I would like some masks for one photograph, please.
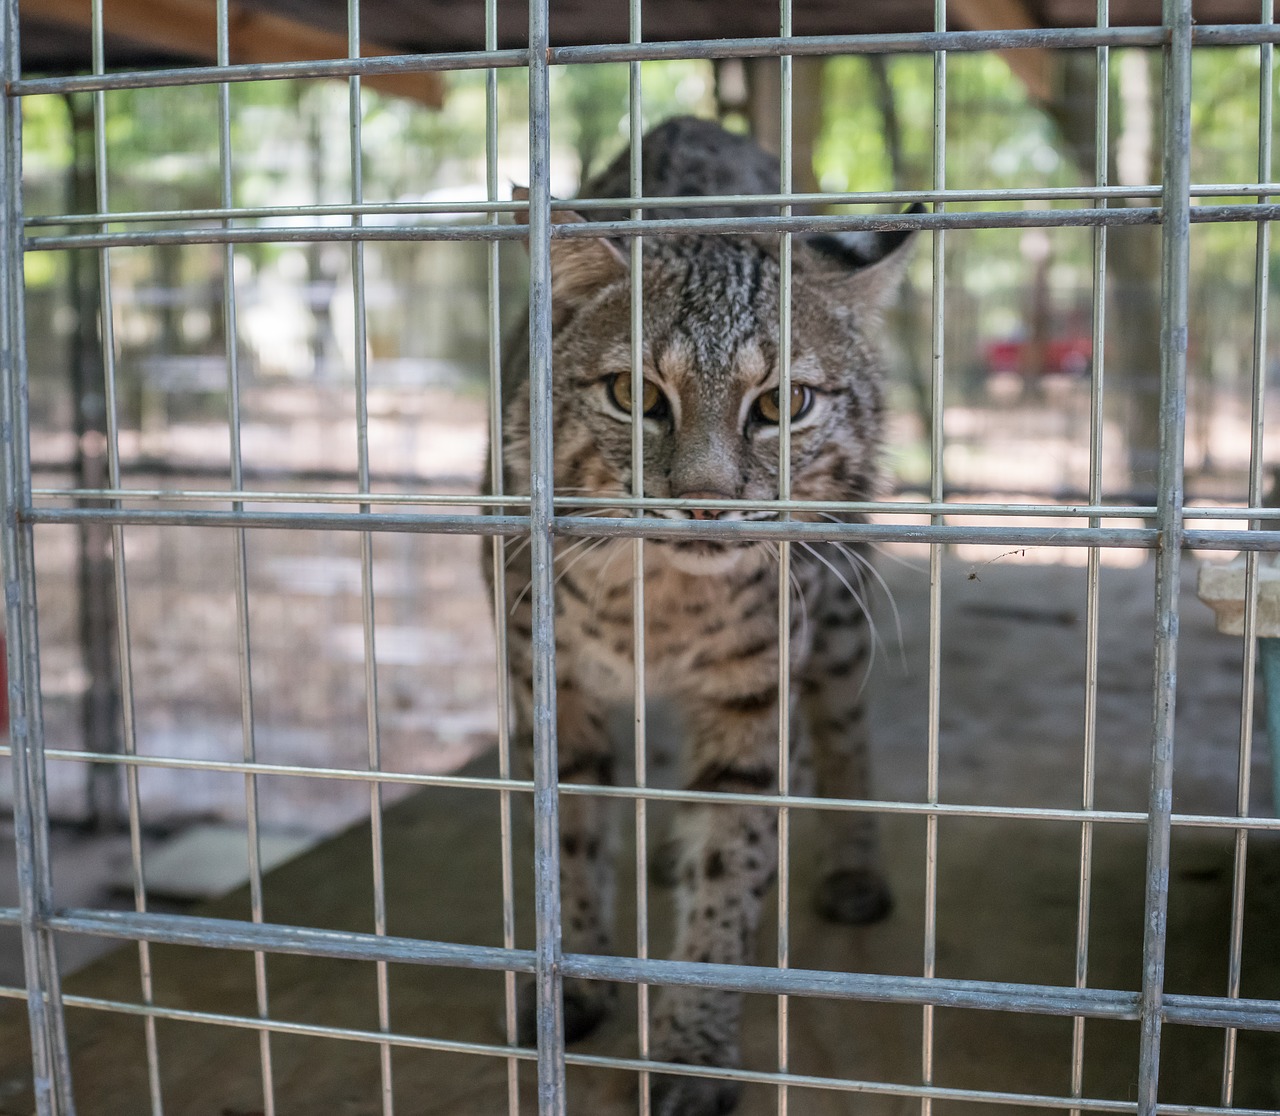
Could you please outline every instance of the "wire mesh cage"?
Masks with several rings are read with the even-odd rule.
[[[1152,1113],[1276,1111],[1280,986],[1252,958],[1276,952],[1264,897],[1280,822],[1254,801],[1254,658],[1267,553],[1280,547],[1265,495],[1263,427],[1269,372],[1274,23],[1267,3],[1256,22],[1192,21],[1191,3],[1167,0],[1161,25],[1114,26],[1105,0],[1084,26],[957,31],[940,0],[929,31],[795,36],[787,0],[770,36],[646,42],[642,0],[629,0],[629,34],[605,45],[551,46],[548,2],[531,2],[520,47],[499,47],[497,0],[485,0],[485,49],[412,55],[363,52],[358,0],[348,9],[346,58],[232,64],[228,3],[218,0],[216,65],[108,70],[103,0],[92,2],[93,73],[30,77],[20,67],[17,0],[5,6],[3,321],[4,551],[17,904],[0,915],[21,937],[25,981],[0,993],[26,1019],[31,1064],[9,1092],[43,1116],[81,1112],[712,1112],[741,1095],[742,1112],[933,1111],[934,1105]],[[793,492],[794,414],[775,406],[777,457],[768,497],[647,488],[644,245],[667,237],[756,237],[774,246],[779,288],[774,403],[811,391],[793,365],[794,249],[804,237],[917,235],[907,341],[924,351],[916,487],[854,501],[801,499]],[[1035,548],[1079,560],[1082,624],[1069,654],[1080,706],[1068,788],[1003,796],[948,784],[943,744],[955,731],[944,626],[963,624],[950,552],[988,556]],[[880,797],[821,797],[791,775],[800,745],[791,712],[796,563],[822,545],[904,548],[928,562],[915,607],[924,675],[877,716],[911,725],[913,775],[879,778]],[[776,561],[770,777],[655,783],[669,732],[645,702],[656,678],[646,552],[694,543],[766,545]],[[683,199],[689,213],[657,217],[643,192],[644,64],[665,59],[765,60],[777,69],[777,191]],[[1092,76],[1090,184],[977,189],[948,170],[949,65],[993,53],[1069,52]],[[797,188],[794,60],[894,54],[930,67],[928,189],[864,191]],[[627,492],[557,489],[553,348],[556,250],[606,240],[628,275],[628,359],[612,383],[626,398]],[[461,479],[384,481],[421,447],[395,458],[379,424],[380,298],[472,323],[466,344],[487,371],[488,494]],[[777,853],[759,957],[667,956],[669,898],[649,883],[666,814],[762,811]],[[366,195],[361,87],[370,80],[482,72],[484,196],[406,202]],[[631,705],[620,713],[628,773],[567,770],[556,717],[572,699],[557,668],[557,599],[567,556],[602,539],[626,571]],[[1180,601],[1189,551],[1244,553],[1227,799],[1209,808],[1174,810]],[[252,315],[282,352],[288,323],[247,273],[257,246],[294,250],[320,304],[348,316],[314,352],[314,399],[337,368],[350,368],[312,471],[245,470],[273,457],[246,417],[269,404],[253,384]],[[300,206],[240,205],[238,84],[342,78],[349,196]],[[32,428],[32,368],[58,314],[24,291],[24,267],[55,252],[95,275],[101,430],[55,408],[40,425],[99,451],[75,479],[42,466]],[[112,193],[108,98],[135,89],[207,95],[217,152],[202,207],[118,209]],[[948,385],[967,376],[961,345],[984,354],[982,390],[1006,391],[1032,357],[1064,374],[1026,407],[1037,423],[1076,414],[1079,490],[1060,498],[1044,475],[967,493],[956,441],[990,437],[1005,415],[970,428]],[[905,877],[889,936],[793,940],[811,843],[849,817],[879,819]],[[622,196],[552,197],[553,70],[626,65],[628,187]],[[1112,481],[1108,241],[1127,234],[1157,237],[1159,338],[1144,336],[1150,379],[1126,400],[1157,436],[1123,482]],[[1251,336],[1218,338],[1246,363],[1234,454],[1244,486],[1196,503],[1185,490],[1193,313],[1206,323],[1247,301]],[[248,884],[198,911],[157,901],[148,860],[157,817],[207,797],[235,799]],[[133,250],[211,252],[221,280],[173,312],[207,332],[215,359],[122,368],[137,321],[117,284]],[[1193,183],[1192,65],[1209,46],[1247,47],[1257,62],[1256,179]],[[568,948],[562,865],[584,804],[610,805],[624,822],[623,916],[613,952]],[[53,866],[54,802],[88,768],[96,809],[117,812],[127,836],[129,910],[68,903]],[[73,212],[25,211],[23,102],[72,93],[89,97],[92,181]],[[1031,266],[1031,290],[1071,328],[980,348],[980,292],[946,281],[958,240],[977,232],[999,235]],[[48,637],[70,625],[71,531],[92,539],[75,598],[117,641],[101,668],[115,679],[79,747],[64,747]],[[1183,991],[1169,969],[1197,895],[1169,904],[1178,843],[1206,832],[1228,842],[1217,992]],[[210,465],[130,474],[122,465],[131,383],[147,415],[155,375],[177,377],[186,403],[221,439]],[[1162,75],[1159,183],[1114,173],[1109,94],[1113,51],[1157,51]],[[656,1006],[674,990],[695,1000],[732,992],[748,999],[747,1057],[695,1060],[653,1041]],[[998,912],[974,922],[972,967],[940,957],[939,917],[981,906],[958,880],[992,875],[983,901],[999,912],[1001,857],[1025,861],[1018,903],[1043,907],[1057,953],[1004,934]],[[504,324],[525,314],[515,272],[528,272],[527,490],[504,490]],[[268,874],[269,819],[297,820],[341,797],[342,861],[299,860]],[[1189,279],[1195,228],[1240,225],[1255,261],[1251,290],[1198,290]],[[612,1046],[566,1046],[566,980],[627,989]],[[527,76],[527,192],[514,197],[500,175],[499,75]],[[1140,802],[1110,792],[1098,741],[1137,710],[1149,794]],[[423,762],[414,740],[444,715],[419,692],[434,685],[488,711],[458,728],[455,753]],[[1109,621],[1150,636],[1142,691],[1110,701]],[[173,705],[157,678],[183,669],[234,705],[234,719],[200,737],[198,705]],[[450,574],[481,544],[491,568],[491,621],[480,636]],[[95,983],[74,984],[59,971],[70,943],[87,937],[132,944]],[[1124,917],[1092,909],[1110,846],[1131,863]],[[1104,555],[1134,555],[1145,613],[1106,589]],[[1051,279],[1053,237],[1073,237],[1088,278],[1065,291]],[[1037,898],[1037,858],[1066,853],[1069,900]],[[1060,616],[1028,587],[989,604],[989,615]],[[340,632],[347,658],[329,674],[312,662],[317,627]],[[427,455],[457,424],[426,404],[414,413]],[[218,590],[198,609],[162,580],[172,570]],[[1009,1044],[1019,1071],[1001,1075],[973,1050]],[[406,242],[441,253],[421,272],[389,253]],[[261,664],[274,640],[298,667],[278,680]],[[870,1069],[875,1045],[894,1046],[909,1070]],[[525,640],[531,685],[524,699],[508,665]],[[1046,435],[1037,425],[1008,456],[1015,469]],[[906,970],[875,952],[891,939],[915,956]],[[314,579],[307,604],[271,587],[278,582]],[[511,557],[527,552],[528,587],[507,584]],[[455,770],[493,735],[497,759]],[[454,659],[432,658],[431,638],[453,649],[491,644]],[[988,763],[1005,763],[1016,747],[987,740]],[[316,740],[329,733],[338,758],[315,762]],[[528,729],[532,766],[522,771],[517,735]],[[1111,941],[1125,960],[1097,976]],[[1169,1085],[1193,1061],[1195,1088]],[[459,296],[466,269],[481,299]]]

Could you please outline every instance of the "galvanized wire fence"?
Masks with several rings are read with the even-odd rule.
[[[277,1110],[272,1047],[281,1035],[314,1035],[373,1045],[379,1051],[382,1113],[394,1111],[394,1049],[433,1049],[507,1060],[509,1112],[519,1110],[518,1064],[537,1061],[539,1113],[565,1112],[567,1065],[613,1066],[639,1076],[638,1109],[647,1112],[649,1072],[704,1074],[774,1086],[780,1114],[797,1086],[912,1099],[926,1116],[937,1101],[1016,1105],[1076,1111],[1202,1113],[1213,1109],[1159,1102],[1161,1029],[1176,1023],[1225,1031],[1221,1109],[1231,1109],[1237,1031],[1280,1029],[1280,1001],[1241,999],[1240,958],[1249,835],[1280,828],[1280,819],[1248,815],[1254,666],[1245,654],[1237,814],[1174,814],[1172,790],[1180,567],[1184,548],[1248,552],[1246,647],[1255,639],[1259,552],[1280,549],[1280,532],[1263,529],[1263,425],[1272,202],[1272,46],[1280,37],[1266,3],[1256,25],[1192,25],[1189,4],[1168,0],[1162,27],[1111,27],[1103,0],[1092,28],[985,32],[950,31],[944,0],[938,0],[933,33],[793,38],[787,0],[774,38],[645,43],[641,0],[631,0],[629,43],[551,48],[546,1],[531,4],[527,49],[497,49],[497,4],[486,2],[486,51],[361,59],[358,0],[348,6],[350,58],[319,62],[229,65],[226,0],[219,0],[218,66],[107,74],[100,0],[93,0],[95,73],[70,78],[24,78],[18,65],[17,0],[5,3],[4,237],[0,249],[0,327],[3,331],[4,553],[20,908],[0,911],[0,923],[22,928],[27,985],[0,993],[27,1002],[38,1113],[75,1112],[65,1010],[73,1006],[142,1019],[152,1116],[164,1111],[164,1067],[155,1029],[162,1019],[213,1023],[257,1034],[265,1113]],[[807,231],[918,229],[932,234],[931,470],[927,501],[812,504],[791,499],[789,416],[782,409],[778,498],[748,505],[777,515],[770,521],[652,518],[652,508],[743,508],[742,502],[645,498],[641,412],[632,412],[633,495],[607,501],[627,517],[598,517],[599,499],[555,496],[552,464],[550,250],[556,237],[629,236],[632,255],[632,397],[641,397],[641,238],[677,232],[770,234],[781,238],[782,337],[790,336],[790,237]],[[833,801],[791,794],[789,720],[780,702],[777,793],[758,796],[647,786],[644,625],[635,625],[634,786],[557,786],[554,543],[575,538],[633,540],[635,615],[644,614],[643,548],[649,539],[763,539],[777,544],[784,587],[795,542],[914,542],[931,548],[927,792],[917,801]],[[212,244],[224,247],[225,336],[237,336],[236,245],[327,241],[349,246],[354,283],[357,462],[355,492],[252,491],[245,483],[241,445],[241,373],[235,344],[227,345],[228,490],[131,490],[122,479],[112,303],[112,249],[145,245]],[[946,375],[944,273],[951,230],[1075,226],[1093,230],[1091,473],[1086,504],[963,504],[980,525],[950,523],[943,453]],[[529,243],[532,492],[475,498],[435,493],[374,493],[370,468],[364,253],[369,241],[478,240],[487,246],[493,475],[501,477],[498,242],[524,237]],[[1075,810],[953,803],[940,800],[942,548],[960,542],[1084,549],[1088,553],[1087,680],[1082,792]],[[527,540],[533,556],[534,777],[513,777],[505,667],[497,677],[500,771],[496,778],[386,772],[379,715],[374,537],[393,532],[487,536],[495,552],[495,644],[506,663],[504,552],[511,540]],[[778,949],[768,965],[731,967],[651,957],[646,886],[638,885],[635,957],[586,956],[562,952],[557,809],[564,794],[616,798],[633,806],[637,880],[646,880],[649,807],[656,802],[769,804],[779,813]],[[356,533],[360,546],[366,763],[312,768],[259,760],[246,539],[266,529]],[[204,760],[138,754],[125,530],[141,525],[168,531],[209,527],[230,533],[234,571],[242,746],[238,759]],[[952,979],[936,975],[939,822],[954,817],[1072,824],[1081,833],[1075,980],[1071,987]],[[776,207],[776,216],[642,220],[640,65],[661,58],[778,58],[781,84],[781,194],[742,199]],[[810,970],[791,967],[790,819],[798,811],[863,811],[919,817],[925,826],[923,957],[918,977]],[[1096,183],[1079,189],[973,191],[947,181],[947,62],[950,54],[1023,47],[1096,51]],[[812,195],[793,193],[792,58],[893,51],[934,57],[934,182],[928,191]],[[1183,506],[1189,239],[1192,223],[1230,221],[1257,225],[1249,491],[1244,506],[1209,509]],[[28,252],[89,251],[99,260],[108,448],[107,486],[93,491],[33,487],[27,409],[22,267]],[[483,789],[500,802],[503,896],[502,946],[484,947],[390,936],[384,875],[383,790],[388,784]],[[46,751],[42,734],[35,527],[94,522],[112,531],[123,751]],[[487,71],[487,198],[472,204],[402,206],[367,201],[362,190],[360,81],[372,73],[466,69]],[[342,780],[367,786],[372,842],[373,932],[352,934],[267,921],[259,853],[259,783],[267,776]],[[1153,505],[1107,503],[1101,477],[1108,230],[1137,223],[1161,226],[1161,473]],[[145,882],[139,773],[152,766],[223,773],[242,778],[249,847],[250,917],[242,922],[150,913]],[[234,205],[229,82],[341,77],[350,82],[351,198],[342,206],[247,208]],[[1144,813],[1095,807],[1099,570],[1104,547],[1154,551],[1157,589],[1149,805]],[[112,212],[104,101],[109,90],[198,84],[218,87],[219,205],[198,211]],[[554,224],[549,172],[550,69],[609,61],[630,64],[631,219],[581,224]],[[45,766],[50,759],[123,768],[132,853],[133,912],[54,907]],[[934,1083],[935,1011],[939,1006],[1067,1017],[1073,1020],[1070,1087],[1058,1096],[957,1089]],[[1230,981],[1216,998],[1165,993],[1170,836],[1175,827],[1226,829],[1235,839]],[[922,1018],[919,1079],[909,1084],[792,1073],[789,1006],[802,995],[919,1006]],[[659,985],[727,989],[777,997],[777,1067],[771,1072],[663,1065],[648,1060],[648,987]],[[1261,54],[1257,181],[1192,185],[1190,181],[1190,63],[1197,45],[1255,45]],[[21,105],[25,96],[80,91],[95,97],[97,210],[37,219],[23,218]],[[1093,832],[1100,822],[1145,827],[1148,841],[1141,987],[1129,990],[1092,986],[1088,966]],[[394,1027],[388,965],[404,963],[505,973],[505,1043],[478,1044],[404,1033]],[[1121,188],[1110,183],[1107,140],[1109,52],[1118,47],[1158,48],[1164,61],[1162,184]],[[266,958],[279,952],[374,962],[377,1027],[360,1029],[291,1022],[274,1014]],[[149,949],[159,942],[252,953],[257,1010],[245,1016],[177,1009],[156,1002]],[[561,1029],[562,981],[568,976],[638,985],[638,1057],[608,1059],[566,1052]],[[54,942],[72,932],[136,942],[141,984],[132,1002],[63,994]],[[501,199],[497,168],[497,69],[528,69],[530,122],[527,208]],[[1084,1034],[1090,1020],[1136,1020],[1142,1031],[1132,1100],[1093,1099],[1086,1093]],[[536,946],[516,948],[512,811],[516,799],[533,802]],[[515,975],[534,974],[539,1022],[536,1049],[516,1045]],[[891,204],[930,202],[931,213],[830,216],[793,211],[816,203]],[[789,593],[780,593],[780,689],[788,690]],[[876,514],[872,523],[790,521],[798,510]],[[299,217],[349,216],[344,227],[272,223]],[[479,217],[478,224],[434,223],[435,208]],[[781,345],[780,398],[790,398],[789,345]],[[571,204],[587,215],[616,201],[584,199]],[[394,211],[413,220],[397,225],[365,223]],[[1236,527],[1196,526],[1197,518],[1235,522]],[[996,202],[1000,209],[964,210],[973,201]],[[1047,515],[1072,525],[1036,526]]]

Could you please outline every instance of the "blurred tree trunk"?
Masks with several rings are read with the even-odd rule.
[[[1111,227],[1107,237],[1108,330],[1106,360],[1109,409],[1120,418],[1126,432],[1130,483],[1139,493],[1154,489],[1159,456],[1159,369],[1161,236],[1159,226]],[[1123,185],[1141,185],[1160,181],[1158,88],[1159,56],[1153,52],[1135,51],[1116,55],[1117,97],[1112,99],[1121,123],[1109,150],[1110,181]],[[1096,69],[1093,51],[1066,52],[1054,95],[1041,106],[1057,126],[1067,152],[1087,182],[1095,179],[1096,156],[1095,133]],[[1127,204],[1146,205],[1150,202],[1139,200]]]
[[[885,146],[890,165],[893,190],[920,188],[926,185],[926,168],[909,166],[906,158],[896,100],[889,75],[888,60],[884,55],[872,54],[867,59],[878,111],[881,117]],[[922,431],[929,437],[933,427],[931,331],[909,322],[906,328],[896,330],[903,341],[907,373]],[[909,317],[926,303],[920,299],[909,270],[904,277],[900,305]]]
[[[824,58],[805,58],[792,59],[792,191],[802,193],[817,192],[818,186],[814,164],[814,151],[816,140],[822,129],[824,104],[822,93]],[[748,120],[751,133],[766,150],[776,153],[781,151],[781,69],[778,60],[771,57],[744,60],[746,101],[742,108]]]
[[[122,751],[112,535],[107,525],[91,521],[78,526],[77,580],[80,648],[87,682],[80,701],[82,745],[87,751],[116,752]],[[76,486],[83,489],[107,488],[107,423],[100,302],[101,289],[97,254],[85,252],[68,253],[68,297],[75,316],[69,372],[74,413]],[[72,136],[73,159],[67,173],[68,212],[95,212],[96,204],[93,103],[91,94],[69,94],[66,100]],[[86,810],[88,824],[97,830],[115,830],[125,824],[121,768],[108,764],[90,764],[87,771]],[[83,501],[85,507],[106,506],[100,501]]]

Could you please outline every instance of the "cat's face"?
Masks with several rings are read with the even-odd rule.
[[[763,500],[777,497],[779,481],[779,267],[776,247],[750,238],[669,238],[646,246],[643,280],[643,393],[632,399],[630,275],[624,258],[601,240],[565,240],[573,256],[553,260],[553,395],[557,492],[568,495],[625,494],[632,489],[632,410],[643,411],[645,496]],[[891,280],[835,267],[799,242],[793,256],[791,350],[791,489],[796,499],[853,500],[868,498],[874,490],[882,430],[881,367],[876,343],[881,288]],[[773,512],[738,510],[721,513],[723,518],[774,518]],[[689,512],[662,512],[681,519]]]

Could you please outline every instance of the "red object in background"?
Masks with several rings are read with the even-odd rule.
[[[1044,365],[1040,372],[1046,375],[1085,375],[1090,371],[1092,360],[1092,340],[1088,335],[1081,334],[1051,339],[1046,345]],[[984,343],[981,351],[987,372],[1028,375],[1030,366],[1029,356],[1030,342],[1024,339],[1006,339]]]

